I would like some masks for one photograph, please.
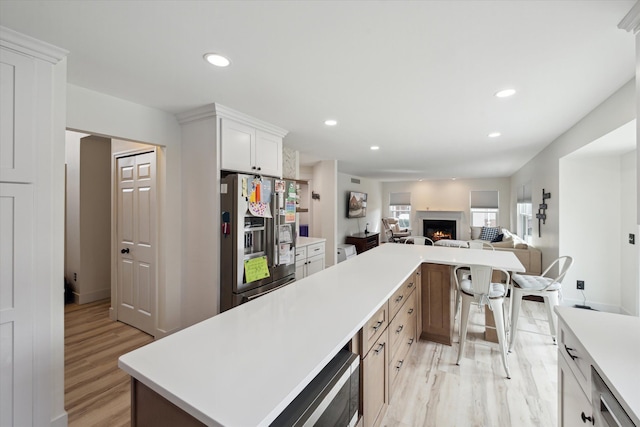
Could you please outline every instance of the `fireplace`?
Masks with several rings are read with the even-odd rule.
[[[454,240],[457,238],[456,233],[457,224],[455,220],[443,220],[423,219],[423,236],[427,237],[434,241],[446,239]]]

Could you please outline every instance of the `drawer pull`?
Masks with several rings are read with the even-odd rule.
[[[378,321],[376,325],[372,327],[375,333],[380,328],[383,323],[383,321]]]
[[[590,416],[586,416],[586,415],[583,411],[581,415],[581,416],[583,423],[586,423],[588,420],[591,424],[595,424],[595,419]]]
[[[571,354],[571,351],[576,351],[572,348],[570,348],[566,346],[566,343],[564,346],[567,354],[571,357],[572,360],[574,360],[578,358],[578,356]]]
[[[405,325],[400,325],[396,331],[396,334],[398,334],[403,330],[404,326]]]
[[[398,363],[398,365],[396,367],[397,370],[399,371],[401,368],[403,364],[403,360],[400,360]]]
[[[413,344],[414,340],[414,338],[410,338],[408,342],[408,345],[411,346]]]
[[[384,349],[385,343],[380,343],[377,349],[374,350],[374,353],[377,355]]]
[[[395,300],[396,303],[398,303],[403,299],[403,295],[399,295]]]
[[[415,283],[411,282],[408,284],[408,288],[412,288],[414,284]]]
[[[414,309],[412,308],[410,308],[408,312],[409,316],[410,315],[413,313]]]

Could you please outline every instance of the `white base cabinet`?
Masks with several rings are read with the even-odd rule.
[[[325,241],[307,245],[298,245],[296,248],[296,281],[323,270],[325,266]]]

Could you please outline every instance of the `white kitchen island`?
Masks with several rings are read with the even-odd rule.
[[[199,421],[209,426],[268,426],[341,349],[356,335],[361,328],[422,263],[451,265],[466,264],[485,264],[515,272],[525,272],[524,268],[512,252],[411,245],[385,244],[376,248],[245,304],[232,309],[122,356],[118,365],[136,380]]]

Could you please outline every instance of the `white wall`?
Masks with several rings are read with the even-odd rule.
[[[77,280],[74,280],[74,273],[81,273],[80,258],[80,208],[79,204],[80,200],[80,139],[88,135],[86,134],[67,131],[65,137],[66,188],[65,201],[65,260],[64,271],[66,280],[71,284],[74,292],[78,292],[78,287]]]
[[[513,196],[525,182],[531,182],[534,210],[542,201],[541,193],[543,188],[551,194],[551,199],[547,200],[548,207],[546,224],[542,224],[542,237],[538,237],[538,222],[534,220],[533,245],[542,251],[542,264],[544,268],[560,255],[575,255],[560,245],[561,237],[564,243],[576,239],[580,240],[584,230],[580,230],[578,235],[570,228],[560,227],[560,207],[564,208],[572,196],[560,188],[560,159],[628,123],[636,118],[635,80],[631,80],[593,110],[549,145],[511,177],[511,188]],[[597,298],[602,298],[599,294],[594,295],[589,292],[600,284],[594,283],[603,280],[610,283],[613,279],[601,279],[609,276],[612,265],[597,260],[593,265],[589,265],[589,274],[593,279],[583,277],[584,270],[574,266],[567,276],[563,290],[566,299],[560,304],[572,305],[578,300],[582,303],[582,296],[575,288],[575,280],[579,278],[587,281],[585,285],[589,299],[598,304]],[[607,296],[601,307],[620,312],[620,285],[616,284],[615,305]],[[621,234],[619,224],[617,232],[609,238],[609,245],[619,253],[621,245],[628,237]],[[603,191],[594,191],[589,202],[582,209],[583,215],[593,209],[600,201]],[[620,192],[621,178],[619,174],[617,181],[610,183],[615,189],[608,188],[605,192]],[[640,285],[637,278],[634,283],[625,286],[626,290],[637,294]],[[591,183],[600,189],[604,187],[599,183]],[[620,269],[619,261],[614,268]]]
[[[587,158],[572,158],[560,159],[559,177],[561,197],[559,201],[559,225],[561,232],[559,239],[559,255],[571,255],[575,263],[564,278],[563,295],[565,304],[583,304],[583,295],[576,287],[576,280],[585,280],[586,303],[598,309],[613,312],[619,311],[621,292],[620,244],[621,218],[620,210],[622,197],[621,188],[620,156],[600,156]]]
[[[640,315],[640,279],[639,275],[640,267],[640,228],[636,221],[636,210],[639,190],[637,178],[637,155],[640,150],[635,151],[622,156],[621,161],[621,226],[620,257],[621,285],[620,306],[623,313],[637,316]],[[635,242],[634,246],[628,242],[628,234],[635,234]]]
[[[538,237],[538,221],[534,221],[533,245],[542,251],[543,269],[559,256],[559,201],[562,196],[559,192],[559,159],[564,156],[590,143],[636,118],[635,80],[632,79],[563,134],[551,143],[511,177],[511,192],[514,207],[517,189],[526,183],[531,182],[534,212],[536,207],[542,202],[541,193],[543,189],[551,194],[551,199],[547,200],[548,207],[546,224],[542,225],[541,233],[543,237]],[[515,209],[512,213],[512,223],[515,224]],[[620,245],[618,240],[612,244]]]
[[[369,223],[368,227],[368,231],[375,232],[381,232],[381,222],[383,205],[382,202],[382,183],[376,180],[358,177],[342,173],[338,173],[337,198],[337,219],[338,223],[337,236],[337,244],[343,243],[346,236],[364,232],[367,223]],[[348,195],[350,191],[355,191],[367,193],[367,199],[366,218],[361,218],[350,219],[346,217],[348,199]],[[351,178],[355,178],[360,180],[360,184],[352,183]],[[381,234],[380,238],[383,242],[385,237]]]
[[[313,229],[313,236],[326,238],[325,266],[328,267],[336,264],[337,240],[337,211],[338,207],[337,202],[337,160],[322,160],[313,167],[313,190],[320,195],[320,200],[312,200],[310,209],[313,209],[314,214],[312,219]]]
[[[158,334],[168,333],[180,327],[183,277],[181,275],[182,229],[178,224],[182,224],[181,167],[181,132],[180,127],[174,115],[70,84],[66,84],[67,110],[66,128],[97,135],[142,142],[162,147],[158,160],[158,191],[163,193],[159,201],[159,211],[163,213],[159,219],[159,257],[162,262],[158,271],[159,296],[158,307]]]
[[[382,217],[389,216],[389,194],[393,192],[411,192],[411,203],[412,207],[411,220],[412,235],[422,235],[422,220],[418,211],[462,211],[463,215],[460,227],[461,236],[456,237],[461,240],[468,240],[470,236],[470,190],[499,190],[499,225],[515,232],[515,221],[513,228],[510,223],[511,214],[510,195],[510,178],[491,178],[489,179],[466,179],[448,180],[389,182],[383,183],[382,207]]]

